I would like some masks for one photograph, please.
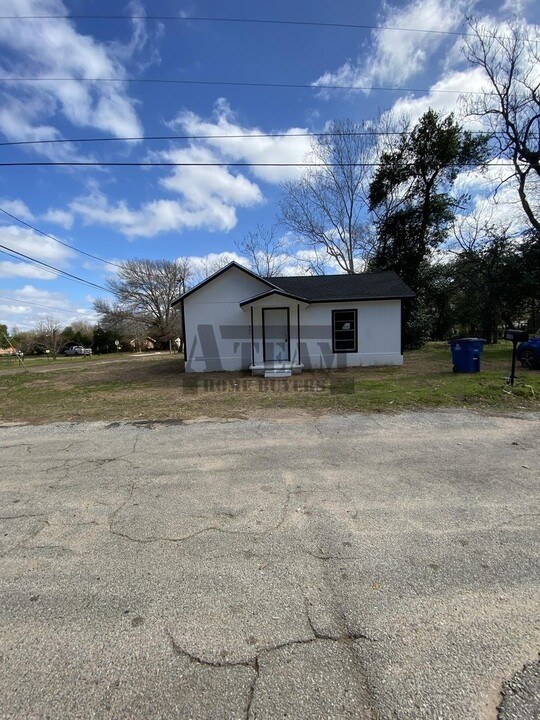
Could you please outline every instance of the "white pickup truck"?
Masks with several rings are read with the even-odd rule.
[[[63,353],[67,356],[75,356],[88,355],[92,355],[92,351],[91,348],[85,348],[81,345],[77,345],[66,349]]]

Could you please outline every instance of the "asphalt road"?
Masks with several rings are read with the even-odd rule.
[[[0,718],[7,719],[270,719],[307,720],[324,718],[419,719],[529,719],[539,713],[536,663],[540,646],[540,416],[488,417],[467,413],[447,412],[376,416],[329,416],[317,419],[190,424],[72,424],[0,427]]]

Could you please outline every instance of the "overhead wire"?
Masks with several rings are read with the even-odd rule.
[[[86,77],[30,77],[0,76],[0,83],[17,83],[26,82],[31,83],[50,82],[121,83],[154,84],[171,84],[188,86],[192,85],[207,86],[248,87],[294,89],[322,90],[329,91],[333,90],[394,92],[475,95],[493,96],[497,93],[486,91],[467,91],[454,89],[412,88],[393,86],[374,86],[315,84],[299,83],[288,83],[253,81],[205,80],[170,78],[139,78],[127,77],[119,78],[97,77],[92,78]]]
[[[20,146],[45,144],[113,142],[175,141],[245,139],[269,139],[276,138],[283,139],[331,137],[390,136],[404,136],[409,135],[411,131],[387,131],[367,130],[365,131],[337,132],[312,132],[290,133],[286,132],[266,133],[229,133],[178,135],[119,136],[62,138],[31,140],[0,141],[0,147]],[[473,130],[471,134],[486,135],[483,131]]]
[[[27,305],[44,309],[51,310],[58,312],[64,312],[72,314],[76,314],[77,311],[74,309],[70,309],[62,307],[49,306],[29,301],[19,298],[14,298],[6,296],[0,295],[0,300],[4,300],[17,303],[25,306]]]
[[[98,256],[80,249],[64,241],[60,240],[54,236],[41,230],[35,226],[25,221],[0,207],[0,211],[17,222],[27,227],[37,233],[54,241],[59,244],[64,246],[81,254],[116,268],[120,268],[120,265],[111,261],[106,260]]]
[[[265,25],[310,27],[362,30],[408,32],[459,37],[467,37],[472,34],[466,32],[423,28],[402,27],[387,25],[380,25],[334,22],[259,18],[249,18],[208,16],[168,15],[163,14],[157,15],[134,14],[130,15],[107,15],[75,14],[69,15],[38,14],[34,15],[0,15],[0,20],[36,20],[40,19],[55,20],[140,20],[166,22],[194,22],[252,24]]]
[[[15,257],[18,259],[19,257],[33,264],[42,266],[45,272],[49,272],[50,274],[59,275],[76,282],[102,290],[106,292],[111,292],[108,288],[92,282],[49,264],[7,246],[0,244],[0,251],[9,256]]]
[[[375,167],[384,166],[383,162],[343,163],[275,162],[185,162],[163,161],[26,161],[15,161],[11,162],[0,162],[0,167],[126,167],[243,167],[247,168],[256,167],[288,167],[311,168],[336,167]],[[500,163],[486,161],[478,163],[461,163],[459,167],[506,167],[508,163]],[[404,163],[404,165],[413,165],[413,163]]]

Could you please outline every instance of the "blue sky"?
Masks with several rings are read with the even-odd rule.
[[[540,23],[540,7],[533,1],[418,0],[394,3],[308,0],[266,3],[159,0],[0,0],[0,15],[68,15],[73,19],[0,19],[0,93],[0,141],[147,136],[168,134],[193,135],[321,132],[332,119],[348,117],[359,122],[393,109],[417,119],[430,105],[446,113],[457,108],[459,92],[437,93],[432,90],[479,90],[485,81],[463,61],[458,35],[381,30],[133,18],[146,15],[201,17],[256,18],[387,26],[463,32],[465,15],[472,15],[496,26],[516,13],[531,23]],[[48,234],[113,263],[126,258],[201,258],[235,250],[235,243],[258,224],[271,225],[276,217],[281,182],[296,177],[298,169],[250,167],[164,168],[99,168],[3,167],[0,176],[0,207]],[[70,161],[301,162],[310,148],[306,137],[143,142],[74,143],[3,147],[3,162]],[[42,315],[53,315],[66,324],[77,318],[95,320],[91,301],[102,292],[55,275],[19,259],[0,253],[0,321],[27,330]],[[39,259],[102,286],[114,268],[74,252],[5,216],[0,217],[0,244]],[[128,82],[127,78],[340,85],[415,88],[424,92],[346,91]],[[472,174],[460,178],[461,187],[481,199],[485,183]],[[500,214],[517,213],[511,187],[498,205]],[[78,14],[127,16],[121,20],[75,19]],[[82,82],[80,78],[122,78],[116,83]],[[31,83],[12,80],[23,77],[65,78]]]

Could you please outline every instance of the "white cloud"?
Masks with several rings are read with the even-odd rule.
[[[2,104],[0,108],[0,128],[7,138],[16,141],[34,141],[58,139],[61,133],[52,125],[38,124],[37,118],[53,115],[55,110],[55,104],[53,99],[40,92],[38,87],[37,92],[32,98],[30,90],[31,86],[27,86],[20,91],[26,95],[23,101],[5,90],[2,94]],[[5,88],[12,88],[11,84],[1,86]]]
[[[12,305],[0,304],[0,312],[4,317],[8,315],[15,315],[28,313],[29,306],[21,305]]]
[[[0,209],[9,213],[24,221],[31,222],[37,218],[34,214],[23,200],[19,199],[0,198]],[[59,225],[68,230],[72,227],[74,219],[72,214],[65,210],[50,208],[44,213],[38,217],[43,220]],[[0,232],[2,222],[9,222],[6,215],[0,212]]]
[[[18,289],[6,291],[1,291],[3,295],[7,292],[18,300],[38,303],[42,303],[48,305],[64,305],[68,302],[63,294],[58,292],[41,289],[29,284]]]
[[[390,114],[400,117],[405,116],[410,118],[412,125],[430,108],[444,115],[454,112],[464,126],[471,130],[479,130],[483,129],[482,123],[477,119],[465,116],[460,98],[461,92],[464,96],[468,93],[473,94],[481,91],[485,86],[485,77],[479,68],[470,68],[463,70],[448,71],[432,85],[429,92],[420,96],[407,95],[398,99],[391,108]]]
[[[26,221],[31,221],[34,217],[32,213],[24,201],[17,199],[0,198],[0,208]],[[0,222],[3,217],[7,217],[0,213]]]
[[[331,258],[325,253],[307,249],[297,249],[280,257],[284,264],[279,274],[283,276],[307,275],[312,274],[314,267],[324,268],[326,273],[333,274],[339,274],[343,272],[335,260]],[[246,258],[234,251],[225,250],[220,252],[211,252],[202,256],[190,256],[177,258],[181,260],[188,260],[193,272],[191,285],[193,286],[231,262],[234,261],[249,269],[250,264]]]
[[[224,161],[255,163],[303,163],[310,150],[310,138],[296,136],[308,133],[306,128],[292,127],[280,132],[285,137],[258,137],[265,132],[258,127],[247,127],[240,124],[225,98],[220,98],[214,105],[213,120],[206,120],[190,111],[180,112],[168,125],[172,128],[190,135],[227,135],[239,137],[209,139],[193,142],[191,147],[204,147],[211,148],[216,157]],[[255,177],[270,183],[277,183],[297,178],[302,171],[297,167],[253,167],[249,170]]]
[[[455,181],[454,187],[457,193],[477,193],[483,191],[494,190],[500,185],[506,182],[513,173],[512,162],[501,159],[497,159],[480,169],[471,170],[460,172]]]
[[[198,229],[226,232],[237,226],[237,208],[252,207],[264,202],[263,191],[247,173],[262,181],[277,183],[300,176],[301,168],[247,166],[244,171],[227,166],[227,163],[302,163],[310,149],[309,137],[294,137],[300,133],[306,133],[305,128],[290,128],[283,132],[286,137],[258,137],[264,133],[261,129],[240,125],[225,99],[216,102],[212,119],[207,120],[187,110],[180,113],[167,125],[188,135],[210,135],[208,139],[192,140],[184,147],[171,147],[164,151],[149,153],[149,159],[180,164],[159,181],[161,187],[178,197],[172,198],[159,198],[133,208],[124,200],[111,202],[95,183],[91,185],[89,194],[75,198],[66,210],[50,209],[44,217],[69,228],[77,216],[85,223],[110,227],[129,238],[152,237],[165,232]],[[214,135],[239,136],[221,139]]]
[[[132,36],[128,43],[124,44],[117,42],[111,42],[110,46],[114,51],[116,57],[126,62],[133,61],[136,56],[146,49],[150,49],[150,56],[148,60],[138,61],[137,66],[140,71],[144,70],[154,64],[161,64],[161,59],[155,43],[161,39],[165,33],[165,25],[161,22],[153,21],[150,30],[146,21],[146,10],[142,0],[130,0],[127,5],[127,10],[131,18]]]
[[[76,198],[69,206],[70,211],[81,218],[85,223],[102,225],[114,228],[129,238],[152,237],[164,232],[197,229],[227,232],[237,225],[237,208],[256,206],[265,200],[258,184],[241,172],[229,167],[212,164],[242,162],[249,163],[302,162],[309,149],[309,138],[270,138],[256,137],[263,132],[257,128],[247,128],[239,124],[226,101],[221,99],[215,104],[213,120],[206,120],[192,112],[185,111],[178,114],[168,125],[189,135],[238,135],[239,137],[193,140],[184,148],[172,148],[149,155],[153,159],[182,164],[160,180],[160,185],[168,191],[177,195],[179,199],[158,199],[145,203],[138,208],[132,208],[123,200],[112,204],[96,186],[89,195]],[[299,168],[271,168],[251,167],[245,170],[260,180],[276,183],[299,175]],[[301,128],[291,128],[284,132],[291,137],[306,130]]]
[[[4,89],[0,114],[0,129],[9,139],[51,139],[59,137],[60,133],[49,121],[59,113],[73,125],[79,127],[92,127],[117,136],[142,134],[142,128],[136,112],[134,100],[129,97],[126,83],[122,81],[126,76],[124,64],[141,46],[143,35],[139,24],[135,29],[135,33],[129,46],[100,43],[91,36],[80,33],[69,19],[37,19],[24,21],[4,20],[0,23],[0,42],[9,53],[10,59],[8,64],[6,52],[0,66],[3,77],[57,77],[70,78],[64,82],[44,81],[33,83],[12,82],[1,85]],[[67,15],[68,11],[62,0],[2,0],[2,12],[7,15]],[[117,83],[94,83],[78,79],[78,78],[117,77],[122,80]],[[50,155],[53,148],[36,146],[36,150]],[[69,153],[73,149],[64,147],[57,152]]]
[[[6,278],[21,277],[30,279],[51,280],[57,278],[57,273],[49,272],[39,266],[24,262],[8,261],[0,261],[0,278]]]
[[[246,259],[235,252],[224,251],[220,252],[211,252],[203,256],[190,256],[176,258],[179,260],[187,260],[192,270],[192,286],[201,281],[208,276],[213,274],[223,267],[234,261],[246,268],[249,265]]]
[[[533,0],[505,0],[501,7],[501,13],[508,13],[511,17],[518,16],[523,16],[527,7],[532,4]]]
[[[379,24],[396,28],[413,28],[419,31],[426,30],[431,32],[412,32],[404,30],[373,30],[371,37],[371,45],[365,47],[361,56],[354,62],[349,60],[336,70],[324,73],[313,85],[342,85],[364,87],[380,84],[401,85],[424,70],[432,55],[447,40],[447,36],[438,32],[454,32],[462,23],[464,15],[474,4],[474,0],[414,0],[404,6],[396,7],[384,2],[383,11],[379,17]]]
[[[47,221],[63,227],[70,230],[73,225],[74,219],[73,214],[64,210],[59,209],[55,209],[49,208],[42,218]]]
[[[9,248],[54,265],[65,264],[70,258],[74,257],[74,253],[68,248],[56,242],[49,238],[42,236],[27,228],[13,225],[0,226],[0,244],[4,245]]]
[[[228,167],[204,166],[197,166],[187,167],[176,167],[170,176],[162,180],[160,184],[167,189],[182,195],[187,206],[194,209],[206,209],[211,210],[217,203],[232,207],[242,206],[247,207],[260,203],[263,198],[260,188],[254,183],[240,173],[234,174]],[[185,149],[172,150],[162,153],[168,161],[180,163],[207,163],[220,162],[209,148],[193,146]]]
[[[182,201],[161,199],[142,204],[138,209],[131,209],[124,200],[111,205],[105,196],[96,190],[89,196],[77,198],[70,205],[71,210],[79,216],[87,224],[96,224],[111,227],[131,239],[137,237],[152,237],[164,232],[198,228],[213,231],[230,231],[237,223],[235,206],[252,204],[262,201],[262,196],[257,186],[252,184],[240,175],[238,179],[228,172],[226,168],[220,168],[221,173],[205,173],[203,168],[195,168],[186,174],[187,179],[184,187],[184,179],[174,176],[170,180],[169,188],[185,194]]]
[[[17,289],[9,288],[0,288],[0,296],[13,298],[12,302],[0,299],[0,322],[7,324],[10,329],[16,326],[21,330],[32,329],[37,321],[47,316],[51,316],[57,318],[63,326],[68,325],[77,320],[84,320],[95,323],[97,317],[93,309],[78,306],[70,302],[66,295],[60,292],[44,290],[29,284]]]
[[[456,179],[454,189],[457,194],[466,193],[471,196],[471,203],[466,214],[461,216],[460,223],[467,222],[467,217],[471,216],[477,219],[480,224],[488,223],[499,228],[506,228],[510,234],[522,232],[529,227],[528,222],[520,202],[513,177],[513,168],[510,161],[498,159],[481,170],[469,171],[460,173]]]

